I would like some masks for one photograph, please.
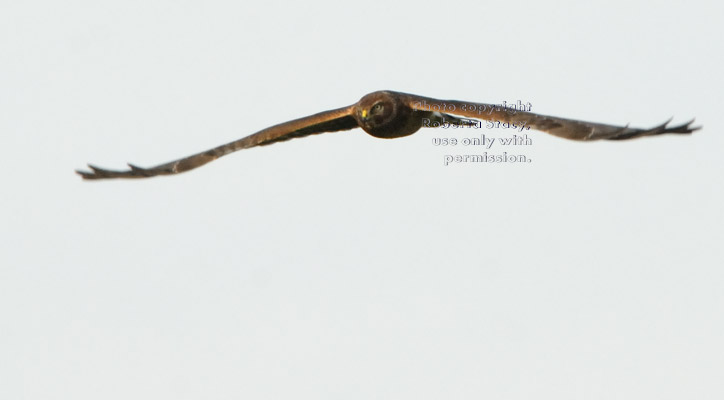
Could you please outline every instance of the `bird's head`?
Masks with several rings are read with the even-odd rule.
[[[394,138],[406,136],[411,134],[418,130],[421,126],[421,119],[414,116],[414,111],[406,102],[406,94],[390,91],[378,91],[366,95],[356,104],[354,116],[359,126],[369,134],[375,137],[382,138]]]
[[[399,98],[398,100],[393,93],[383,91],[377,91],[364,96],[358,103],[355,116],[360,126],[366,130],[381,127],[390,122],[395,118],[398,107]]]

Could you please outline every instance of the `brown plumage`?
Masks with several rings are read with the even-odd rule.
[[[359,102],[350,106],[323,112],[269,127],[244,138],[183,158],[149,168],[142,168],[128,163],[130,169],[119,171],[103,169],[89,164],[90,171],[75,171],[85,179],[138,178],[175,174],[196,168],[225,155],[239,150],[278,142],[319,133],[347,130],[360,127],[370,135],[380,138],[395,138],[411,135],[423,127],[433,127],[448,123],[454,125],[473,125],[476,120],[497,121],[517,126],[525,126],[557,136],[569,139],[586,141],[603,139],[619,140],[670,133],[689,134],[701,127],[691,127],[693,120],[681,125],[668,127],[668,122],[650,129],[641,129],[609,125],[542,115],[489,104],[435,99],[409,94],[390,91],[377,91],[364,96]]]

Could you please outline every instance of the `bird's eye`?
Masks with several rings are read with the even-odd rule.
[[[373,113],[377,113],[381,111],[382,111],[383,107],[382,104],[378,103],[374,105],[371,110]]]

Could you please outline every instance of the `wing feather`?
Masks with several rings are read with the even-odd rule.
[[[610,140],[621,140],[639,137],[672,133],[677,134],[688,134],[701,128],[691,126],[694,120],[675,126],[668,126],[670,120],[661,125],[649,129],[631,128],[627,126],[618,126],[563,118],[504,108],[499,105],[451,100],[441,100],[408,94],[404,94],[408,105],[414,109],[425,111],[437,111],[481,120],[507,122],[513,124],[522,125],[560,137],[568,139],[585,141],[605,139]]]
[[[358,126],[353,116],[354,105],[322,112],[276,125],[235,141],[186,157],[148,168],[144,168],[128,163],[129,170],[109,170],[88,164],[90,171],[77,170],[75,171],[85,179],[136,178],[142,178],[180,173],[196,168],[230,153],[243,149],[270,144],[308,135],[352,129]]]

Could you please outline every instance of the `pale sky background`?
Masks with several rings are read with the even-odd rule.
[[[2,190],[0,273],[0,399],[702,399],[724,399],[724,125],[722,121],[722,4],[710,1],[656,3],[641,1],[570,2],[376,2],[309,1],[290,3],[218,1],[1,1],[0,12],[0,131]],[[534,112],[607,123],[651,127],[673,116],[676,124],[694,117],[705,129],[691,136],[669,136],[621,142],[578,143],[530,130],[534,145],[514,151],[530,156],[531,164],[443,164],[444,154],[481,154],[481,149],[433,147],[432,137],[464,137],[467,133],[425,129],[410,137],[385,142],[358,130],[320,135],[236,153],[184,175],[132,181],[83,182],[73,171],[89,162],[115,169],[128,161],[147,167],[225,143],[279,122],[354,103],[364,94],[381,88],[440,98],[485,102],[530,101]],[[504,137],[512,131],[483,129],[472,133]]]

